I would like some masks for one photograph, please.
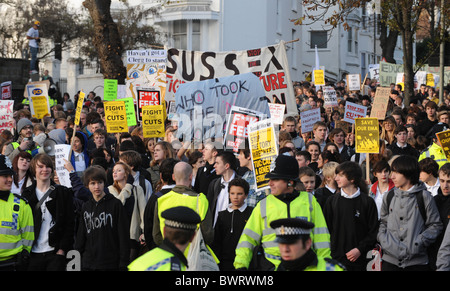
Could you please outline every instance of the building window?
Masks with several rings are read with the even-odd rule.
[[[200,44],[201,43],[200,38],[200,20],[193,20],[192,23],[192,50],[200,51]]]
[[[352,52],[353,37],[352,36],[352,29],[353,28],[349,27],[347,32],[348,34],[348,52]]]
[[[327,47],[328,36],[326,31],[311,31],[310,36],[311,37],[310,42],[310,48],[313,49],[317,46],[317,48],[324,49],[328,48]]]
[[[358,44],[358,40],[359,30],[357,27],[355,30],[355,37],[354,35],[355,42],[354,40],[355,46],[355,54],[358,54],[358,48],[359,50]]]
[[[173,22],[173,35],[174,47],[181,49],[187,49],[187,22],[182,20],[177,20]]]

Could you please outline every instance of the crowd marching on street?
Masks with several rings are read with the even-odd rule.
[[[29,98],[14,100],[13,129],[0,132],[0,271],[141,271],[145,270],[244,271],[450,271],[450,164],[446,148],[437,135],[450,129],[450,85],[443,88],[443,101],[438,98],[439,92],[434,87],[419,83],[413,96],[405,96],[401,84],[390,84],[384,117],[376,120],[376,153],[358,151],[356,146],[363,138],[354,127],[345,122],[346,103],[365,106],[367,118],[375,107],[374,99],[380,87],[375,79],[366,78],[363,83],[365,90],[349,90],[345,80],[326,84],[335,90],[337,106],[326,106],[322,88],[309,81],[293,81],[296,114],[286,114],[280,124],[274,124],[274,141],[277,155],[266,168],[271,167],[263,177],[255,166],[250,137],[241,142],[238,150],[228,150],[223,138],[209,138],[195,144],[179,135],[179,120],[164,117],[165,136],[160,138],[144,137],[143,123],[128,127],[128,132],[108,132],[105,110],[106,100],[92,91],[80,102],[81,92],[68,92],[59,100],[50,99],[50,114],[40,119],[33,115]],[[58,175],[55,154],[55,145],[70,145],[70,154],[63,161],[63,171],[69,175],[70,187]],[[38,21],[28,33],[32,54],[32,73],[36,73],[36,51],[39,45]],[[302,129],[301,113],[315,109],[320,111],[320,120],[313,123],[311,131]],[[277,81],[281,86],[285,75],[279,75]],[[43,79],[52,80],[46,69]],[[264,179],[268,187],[258,187]]]

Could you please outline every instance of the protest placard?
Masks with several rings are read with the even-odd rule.
[[[285,106],[284,104],[268,103],[272,121],[273,123],[278,125],[283,123],[284,119]]]
[[[379,123],[377,118],[355,118],[355,149],[356,153],[374,153],[379,154]]]
[[[312,109],[304,111],[303,110],[300,114],[301,126],[301,132],[303,133],[312,132],[313,130],[314,123],[320,121],[320,108],[314,108],[316,109]]]
[[[376,83],[379,84],[379,75],[380,65],[378,64],[369,64],[369,75],[370,79],[374,79],[378,82]]]
[[[433,74],[431,74],[427,73],[426,76],[426,86],[435,87],[435,78]]]
[[[12,133],[14,133],[15,124],[14,121],[13,117],[14,107],[14,101],[12,100],[0,100],[0,133],[4,131],[4,130],[8,130]]]
[[[76,125],[80,125],[80,118],[81,112],[84,102],[85,97],[85,93],[81,91],[80,91],[78,100],[76,110],[74,124]]]
[[[177,138],[183,136],[183,140],[191,140],[194,136],[198,140],[212,138],[223,138],[223,134],[226,122],[227,115],[230,111],[232,106],[235,106],[261,112],[260,120],[266,118],[270,118],[270,111],[264,89],[258,77],[252,73],[248,73],[234,76],[196,82],[185,83],[180,86],[176,94],[176,112],[172,119],[178,121],[178,125]]]
[[[238,107],[236,106],[232,106],[228,118],[224,142],[224,146],[225,150],[231,150],[236,153],[241,149],[245,148],[245,141],[248,137],[248,125],[255,122],[259,121],[260,112],[255,111],[245,108]]]
[[[104,101],[114,101],[116,98],[117,100],[118,90],[118,80],[112,79],[104,79],[104,95],[103,97]]]
[[[139,121],[142,120],[142,107],[147,106],[160,105],[162,101],[161,98],[161,93],[158,88],[154,87],[150,88],[139,87],[138,89],[137,87],[137,97],[136,108],[137,116]]]
[[[27,92],[30,99],[30,106],[31,112],[33,117],[40,119],[44,118],[46,116],[50,116],[50,107],[48,99],[48,93],[47,86],[42,83],[38,84],[27,84],[26,87]]]
[[[290,67],[287,59],[285,41],[279,43],[271,46],[240,51],[220,52],[208,52],[180,50],[176,48],[168,48],[167,77],[167,92],[165,98],[166,101],[175,101],[175,96],[181,84],[191,82],[201,81],[207,79],[221,78],[233,75],[240,75],[248,73],[254,73],[259,79],[264,89],[269,103],[277,103],[286,105],[286,110],[285,114],[294,115],[298,114],[296,105],[294,92],[290,75]]]
[[[344,119],[343,120],[352,124],[354,124],[354,122],[355,118],[359,118],[366,117],[367,111],[367,107],[365,106],[350,102],[347,101],[345,107]]]
[[[440,132],[436,134],[437,137],[446,156],[448,161],[450,161],[450,130],[445,131],[441,132]]]
[[[324,100],[324,107],[333,107],[338,106],[338,101],[336,92],[334,88],[332,87],[326,86],[322,88]]]
[[[359,74],[348,74],[347,77],[347,86],[349,91],[357,91],[361,90],[361,75]]]
[[[12,99],[12,83],[11,81],[7,81],[0,84],[1,90],[1,100],[8,100]]]
[[[250,151],[256,179],[256,188],[259,190],[268,188],[268,179],[264,176],[272,170],[274,162],[278,155],[278,151],[273,123],[270,119],[266,119],[248,125]]]
[[[65,162],[64,159],[70,161],[70,159],[71,145],[63,144],[56,144],[55,147],[55,171],[58,177],[60,184],[69,188],[73,188],[72,187],[68,170],[64,167]]]
[[[117,101],[124,101],[125,103],[126,112],[127,122],[128,126],[135,126],[137,123],[135,111],[135,105],[134,101],[132,97],[127,97],[129,98],[123,98]]]
[[[142,107],[142,120],[143,134],[144,138],[150,138],[165,137],[165,123],[164,125],[165,117],[165,108],[164,104],[160,105],[153,105],[151,106],[147,105]]]
[[[376,118],[380,120],[384,120],[386,116],[387,106],[389,101],[391,89],[382,87],[377,87],[376,91],[372,105],[370,116],[372,118]]]
[[[319,86],[325,85],[325,81],[324,70],[315,70],[313,71],[314,81],[314,85]]]
[[[128,128],[126,112],[125,103],[124,101],[109,101],[104,103],[105,116],[107,132],[111,133],[115,133],[128,132]]]
[[[165,59],[158,59],[158,62],[129,64],[127,66],[126,93],[126,97],[132,97],[136,102],[138,99],[138,94],[137,90],[140,88],[158,88],[153,91],[160,91],[160,105],[165,98],[166,86],[166,67],[167,65]]]

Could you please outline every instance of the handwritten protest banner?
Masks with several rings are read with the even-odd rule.
[[[183,83],[176,92],[176,113],[173,119],[178,121],[178,125],[177,138],[183,136],[183,139],[190,140],[195,136],[196,140],[203,139],[207,139],[212,137],[223,138],[223,132],[225,127],[227,114],[230,112],[232,106],[250,109],[259,112],[263,115],[260,119],[271,118],[265,91],[258,77],[252,73],[245,74],[196,82]]]
[[[107,132],[111,133],[115,133],[128,132],[128,127],[126,114],[125,101],[107,101],[104,105],[106,124]]]
[[[114,101],[116,98],[117,100],[118,88],[118,80],[112,79],[105,79],[104,82],[104,95],[103,97],[104,101]]]
[[[355,120],[355,118],[359,118],[366,117],[367,113],[367,107],[355,103],[349,102],[347,100],[345,107],[344,119],[343,120],[352,124],[354,124]]]
[[[0,84],[1,90],[1,99],[3,100],[7,100],[12,99],[12,83],[11,81],[7,81]]]
[[[336,92],[334,88],[333,87],[325,86],[322,88],[324,100],[324,107],[333,107],[338,106],[338,101]]]
[[[70,156],[71,149],[71,145],[65,144],[56,144],[55,147],[55,171],[58,177],[60,184],[69,188],[73,188],[72,187],[68,170],[64,167],[65,162],[64,159],[70,161],[69,154]]]
[[[132,97],[130,97],[128,98],[118,99],[118,101],[124,101],[125,104],[127,121],[128,126],[135,126],[137,123],[135,111],[135,106],[134,101]]]
[[[12,100],[0,100],[0,133],[4,131],[4,130],[8,130],[12,133],[14,133],[15,123],[13,118],[14,106],[14,101]]]
[[[260,112],[255,111],[235,106],[232,106],[231,110],[229,114],[226,130],[224,145],[225,150],[231,150],[236,153],[241,149],[245,148],[245,141],[248,137],[248,125],[255,122],[259,121]]]
[[[274,126],[270,119],[266,119],[248,125],[249,139],[249,143],[252,161],[254,168],[256,180],[256,188],[259,190],[268,188],[268,179],[264,176],[272,170],[272,166],[278,155],[278,150],[276,142]]]
[[[371,111],[370,117],[372,118],[376,118],[380,120],[384,120],[386,116],[387,106],[389,101],[391,89],[382,87],[377,87],[372,106]]]
[[[143,106],[142,110],[143,114],[142,116],[143,120],[142,119],[143,134],[144,138],[150,138],[165,137],[165,123],[164,125],[165,117],[165,105],[154,105],[152,106]]]
[[[304,111],[303,110],[300,114],[301,126],[301,132],[303,133],[312,132],[313,130],[314,123],[321,120],[320,119],[320,108],[314,108],[316,109],[312,109]]]
[[[268,103],[272,121],[275,124],[282,124],[284,119],[285,106],[284,104]]]
[[[379,154],[379,123],[377,118],[355,118],[355,149],[356,153],[374,153]]]
[[[175,48],[168,49],[167,82],[167,92],[164,100],[172,102],[175,101],[177,91],[182,83],[186,83],[225,77],[233,75],[240,75],[248,73],[254,73],[259,79],[264,89],[269,103],[277,103],[286,105],[286,110],[285,114],[298,115],[292,83],[290,75],[290,68],[287,59],[285,42],[281,41],[279,44],[250,50],[223,52],[208,52],[180,50]]]
[[[156,90],[160,92],[160,103],[165,99],[166,85],[166,68],[167,66],[165,58],[157,58],[152,60],[156,62],[146,63],[141,63],[127,64],[126,96],[127,97],[132,97],[136,102],[138,99],[138,88],[159,88]]]
[[[361,90],[361,75],[359,74],[348,74],[347,77],[347,86],[349,91],[357,91]]]

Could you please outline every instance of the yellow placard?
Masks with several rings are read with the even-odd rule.
[[[166,114],[165,105],[161,104],[162,105],[150,105],[142,107],[142,122],[143,134],[144,138],[148,138],[165,137],[165,122],[164,124]]]
[[[314,84],[317,86],[321,85],[325,85],[325,83],[324,70],[314,70]]]
[[[437,133],[436,135],[446,156],[448,161],[450,161],[450,130],[448,130],[446,131]]]
[[[75,120],[75,125],[79,125],[80,123],[80,118],[81,112],[84,102],[85,97],[85,93],[80,91],[78,100],[76,109]]]
[[[379,125],[378,118],[355,118],[355,149],[356,153],[374,153],[379,154]]]
[[[107,132],[111,133],[115,133],[128,132],[128,126],[126,112],[125,101],[109,101],[104,103],[104,107],[106,123]]]
[[[50,116],[50,113],[48,109],[49,108],[48,103],[48,97],[46,96],[35,96],[31,97],[31,99],[33,104],[34,112],[33,118],[34,117],[38,119],[41,119],[46,116]]]
[[[427,74],[426,77],[426,86],[435,87],[434,76],[433,74]]]

